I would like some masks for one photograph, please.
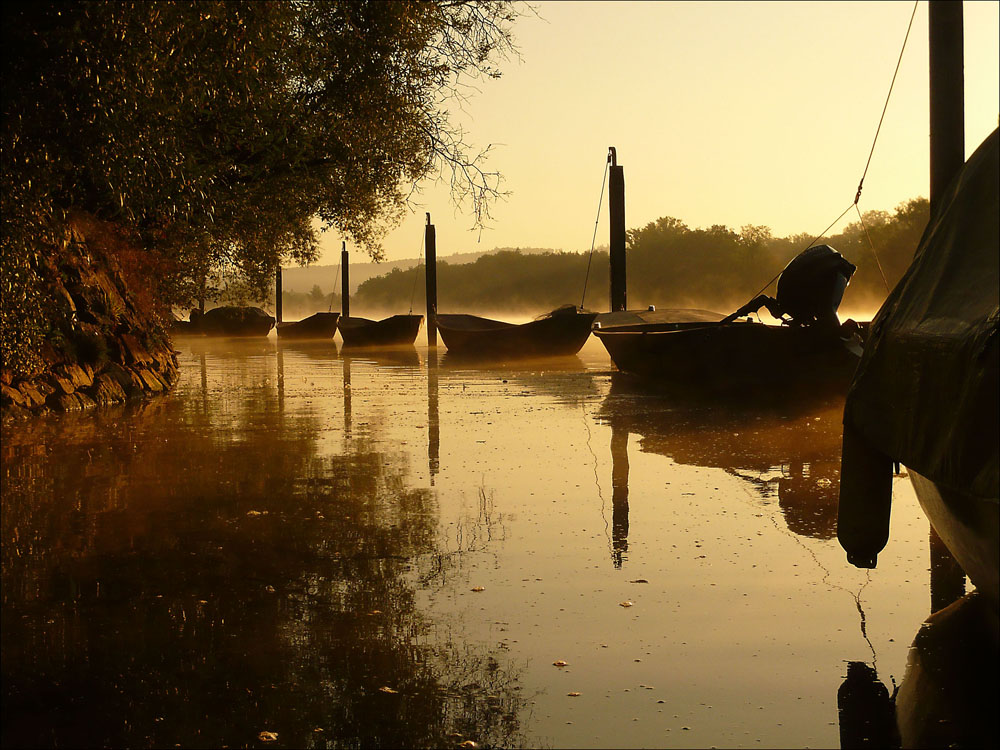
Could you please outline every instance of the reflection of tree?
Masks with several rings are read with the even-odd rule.
[[[777,495],[788,528],[797,534],[824,539],[834,538],[836,531],[843,398],[830,401],[765,404],[736,402],[700,404],[633,387],[628,380],[614,376],[611,389],[598,414],[598,419],[611,425],[613,432],[625,431],[640,435],[640,450],[669,457],[681,464],[719,468],[748,482],[764,499]]]
[[[260,730],[277,732],[281,746],[444,746],[458,743],[452,733],[490,745],[525,745],[518,717],[524,702],[503,652],[441,640],[414,603],[420,563],[438,554],[437,511],[430,491],[408,486],[405,464],[362,441],[352,441],[346,455],[317,455],[318,419],[312,414],[279,413],[274,385],[265,382],[273,362],[261,357],[240,366],[237,389],[211,381],[207,400],[196,394],[162,401],[137,412],[106,412],[93,419],[46,422],[41,436],[3,430],[3,745],[160,745],[210,746],[255,744]]]

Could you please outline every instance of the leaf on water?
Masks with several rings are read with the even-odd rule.
[[[553,665],[559,667],[563,667],[568,666],[568,662],[567,662],[563,660],[558,660],[553,662]]]
[[[396,694],[399,692],[387,686],[382,686],[384,687],[379,688],[379,691],[384,693],[391,694]]]
[[[269,514],[266,510],[262,512],[255,510],[249,510],[246,515],[250,517],[260,516]]]
[[[274,732],[266,731],[261,731],[259,735],[259,739],[264,742],[270,742],[278,740],[278,734]]]
[[[627,600],[620,603],[619,606],[626,608],[633,606],[633,602],[629,600]]]
[[[647,584],[650,582],[646,579],[639,578],[641,579],[637,579],[630,581],[630,583],[639,584]]]
[[[480,586],[476,586],[471,589],[471,591],[476,592],[481,592],[485,590],[485,587]]]
[[[464,748],[477,748],[478,744],[471,740],[466,740],[459,744],[459,747]]]
[[[572,697],[577,697],[581,695],[581,693],[577,692],[569,692],[567,695],[567,696]]]

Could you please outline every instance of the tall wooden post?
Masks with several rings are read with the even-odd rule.
[[[964,123],[963,3],[956,0],[929,0],[929,39],[930,177],[930,210],[933,218],[946,188],[965,163]]]
[[[431,221],[429,211],[426,215],[427,222],[425,230],[426,266],[426,294],[427,316],[427,327],[428,347],[437,347],[436,311],[437,307],[436,260],[436,237],[435,228]]]
[[[350,304],[349,300],[350,296],[349,267],[349,255],[346,246],[346,242],[342,242],[342,255],[341,259],[342,275],[342,317],[350,317]]]
[[[275,313],[276,323],[278,324],[282,323],[282,270],[279,264],[276,269],[275,280]]]
[[[625,243],[625,190],[623,168],[617,164],[615,147],[609,147],[609,161],[611,162],[609,180],[610,241],[609,249],[610,259],[610,312],[626,310],[626,266]]]

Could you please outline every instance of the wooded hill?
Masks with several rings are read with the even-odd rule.
[[[728,313],[753,297],[814,239],[806,234],[775,238],[767,226],[746,225],[737,230],[722,225],[693,229],[674,217],[664,217],[627,233],[628,306],[634,309],[653,304],[659,307],[700,307]],[[458,264],[438,261],[438,307],[441,312],[509,310],[537,314],[566,303],[581,304],[586,286],[585,307],[606,311],[608,304],[608,251],[590,253],[550,252],[527,254],[518,250],[506,250],[479,257],[474,263]],[[859,267],[845,295],[842,311],[876,309],[907,268],[929,218],[929,203],[922,197],[899,204],[895,212],[873,211],[863,213],[863,222],[850,223],[839,233],[819,240],[814,244],[829,244]],[[361,283],[356,296],[357,308],[405,312],[413,298],[413,310],[425,310],[423,274],[415,281],[415,272],[396,269]]]

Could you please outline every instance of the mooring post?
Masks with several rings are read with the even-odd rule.
[[[611,165],[609,171],[609,192],[610,238],[609,252],[610,258],[610,312],[623,311],[627,309],[626,298],[625,212],[625,190],[623,168],[616,163],[616,148],[610,146],[608,159]]]
[[[429,211],[426,215],[425,237],[426,259],[426,284],[427,328],[428,346],[437,347],[436,311],[437,307],[436,264],[436,237],[435,228],[431,221]]]
[[[930,209],[932,218],[947,187],[965,163],[964,124],[963,3],[952,0],[930,0],[928,7],[929,41],[930,175]]]
[[[275,311],[276,323],[278,324],[282,323],[282,270],[280,264],[276,267],[275,282]]]
[[[341,259],[342,275],[342,311],[341,315],[346,318],[350,316],[350,304],[349,300],[350,294],[349,269],[349,256],[345,240],[342,244],[342,255]]]

